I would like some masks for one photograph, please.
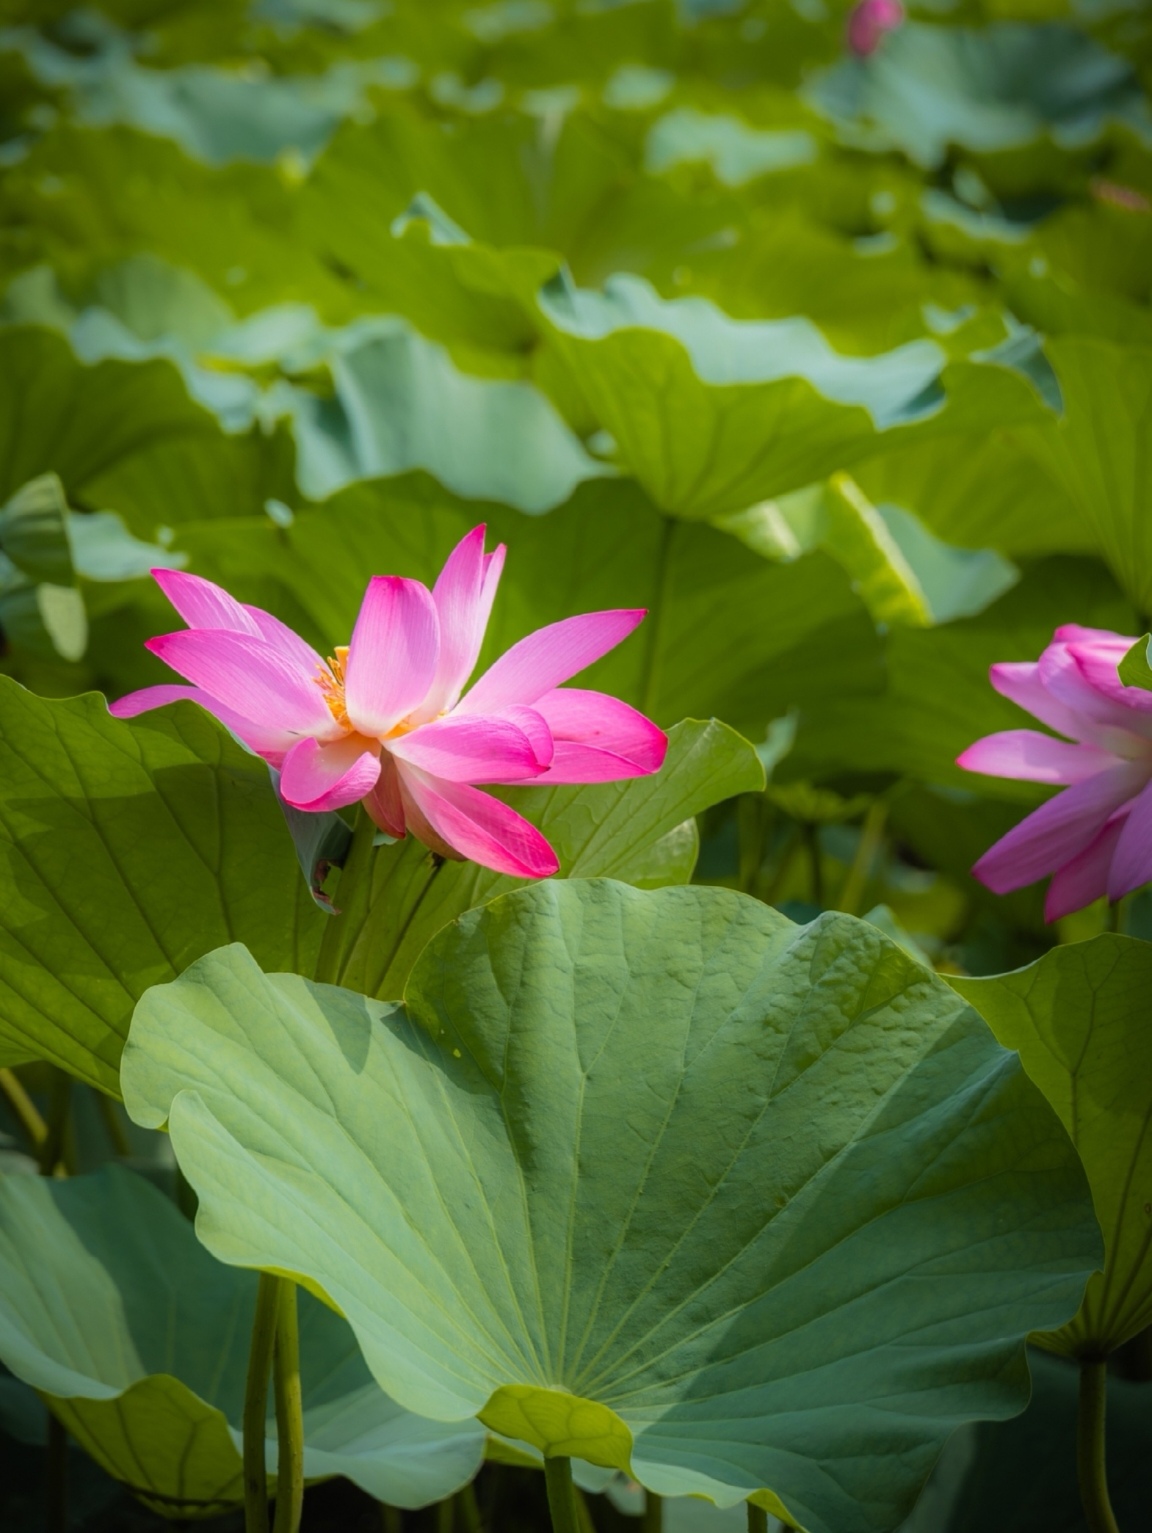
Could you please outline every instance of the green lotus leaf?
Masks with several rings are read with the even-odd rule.
[[[254,1275],[214,1261],[175,1206],[144,1179],[116,1166],[68,1181],[10,1175],[0,1180],[0,1358],[14,1374],[40,1391],[58,1417],[101,1466],[168,1517],[213,1516],[242,1502],[241,1432],[247,1353],[256,1299]],[[478,1422],[439,1423],[415,1417],[384,1395],[371,1378],[347,1323],[304,1292],[300,1295],[306,1478],[344,1474],[387,1503],[416,1507],[449,1495],[472,1477],[482,1458],[485,1435]],[[274,1473],[277,1453],[275,1420],[268,1420],[267,1458]]]
[[[79,362],[64,335],[40,326],[15,325],[1,329],[6,364],[0,382],[0,498],[5,498],[45,473],[56,473],[71,501],[116,508],[137,536],[154,539],[158,528],[193,518],[258,511],[270,494],[295,499],[287,429],[230,436],[223,433],[213,416],[190,398],[177,370],[168,360]]]
[[[1071,146],[1092,141],[1112,118],[1147,127],[1148,111],[1131,64],[1073,27],[1055,22],[1037,25],[1006,22],[978,29],[910,23],[891,33],[873,58],[846,58],[810,86],[811,100],[860,140],[860,131],[870,129],[867,146],[878,150],[897,145],[916,165],[931,169],[942,163],[952,144],[983,152],[1021,147],[1048,135]]]
[[[1152,635],[1146,634],[1134,644],[1120,663],[1118,669],[1120,677],[1125,685],[1139,687],[1145,690],[1152,690],[1152,666],[1149,662],[1149,652],[1152,647]]]
[[[1152,991],[1152,944],[1117,934],[1104,934],[1090,941],[1055,948],[1025,969],[986,978],[956,978],[949,981],[980,1011],[1004,1046],[1018,1051],[1025,1069],[1062,1119],[1084,1164],[1105,1241],[1105,1269],[1090,1281],[1081,1310],[1072,1321],[1040,1340],[1054,1350],[1087,1357],[1104,1355],[1152,1322],[1152,1222],[1147,1189],[1152,1170],[1147,1084],[1152,1070],[1152,1033],[1148,1026],[1148,999]]]
[[[694,815],[739,793],[759,791],[764,785],[764,771],[753,747],[720,722],[683,721],[670,730],[668,755],[658,775],[615,783],[495,790],[543,830],[560,858],[562,876],[570,878],[610,877],[647,889],[689,881],[700,849]],[[365,839],[353,859],[372,857],[372,869],[362,906],[349,911],[325,942],[323,973],[347,987],[390,1000],[400,996],[413,964],[434,934],[464,912],[523,884],[470,862],[448,862],[432,857],[422,845],[410,839],[391,848],[372,850]],[[366,870],[349,862],[348,875],[356,887]]]
[[[118,1061],[134,1003],[148,986],[177,974],[195,957],[239,934],[271,965],[306,969],[312,964],[325,917],[314,912],[263,763],[244,751],[205,713],[188,703],[131,723],[112,719],[102,698],[92,695],[61,701],[43,700],[4,677],[0,681],[0,770],[5,786],[0,850],[7,892],[0,915],[0,1060],[47,1059],[108,1092],[118,1093]]]
[[[566,500],[580,481],[613,471],[588,454],[546,397],[527,381],[473,377],[459,370],[444,349],[415,334],[402,321],[388,320],[368,328],[364,338],[339,350],[330,360],[335,398],[322,398],[302,388],[293,391],[293,426],[298,448],[298,476],[303,492],[320,500],[355,480],[424,468],[457,494],[498,500],[527,512],[543,512]]]
[[[1011,1416],[1027,1399],[1024,1334],[1066,1321],[1101,1253],[1087,1185],[1065,1132],[1018,1064],[956,995],[867,923],[832,914],[800,929],[763,904],[716,888],[641,892],[608,881],[571,880],[520,890],[467,915],[435,938],[415,965],[401,1008],[291,976],[268,976],[236,945],[207,957],[139,1003],[123,1068],[124,1096],[137,1123],[168,1127],[177,1157],[200,1197],[197,1234],[221,1261],[299,1273],[348,1316],[375,1377],[405,1406],[445,1421],[474,1414],[544,1450],[621,1464],[659,1494],[701,1493],[723,1504],[753,1495],[812,1533],[877,1533],[900,1520],[950,1430],[963,1419]]]
[[[806,316],[740,322],[699,296],[665,300],[639,277],[617,272],[606,281],[602,292],[578,289],[562,275],[538,294],[538,310],[547,325],[548,343],[599,424],[615,442],[621,461],[663,511],[692,520],[722,516],[803,487],[895,445],[991,428],[1015,421],[1045,421],[1050,414],[1040,386],[1050,384],[1034,336],[1021,332],[999,346],[952,359],[937,341],[921,338],[875,356],[840,355]]]
[[[1152,495],[1144,459],[1149,418],[1152,414],[1152,348],[1116,345],[1093,337],[1066,335],[1049,341],[1047,347],[1066,404],[1064,420],[1028,432],[1037,461],[1075,505],[1119,583],[1141,612],[1152,610]]]
[[[3,330],[5,365],[0,380],[0,460],[4,465],[0,496],[6,497],[46,471],[56,473],[69,493],[82,491],[123,461],[163,439],[188,438],[200,441],[217,435],[212,418],[189,400],[175,370],[164,361],[142,366],[109,361],[89,368],[78,363],[63,337],[35,326],[16,326]]]
[[[1037,474],[1035,459],[1011,431],[990,420],[978,435],[963,434],[899,445],[868,459],[853,470],[853,475],[875,504],[892,504],[911,511],[944,541],[971,549],[993,549],[1007,555],[1033,557],[1062,552],[1093,552],[1096,544],[1074,502],[1045,475]]]

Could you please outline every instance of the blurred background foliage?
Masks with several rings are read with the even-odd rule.
[[[803,920],[822,907],[868,915],[943,971],[981,974],[1010,968],[1109,924],[1152,938],[1152,902],[1145,893],[1045,928],[1039,888],[996,899],[970,878],[968,868],[1045,790],[962,774],[954,756],[975,738],[1022,720],[986,683],[991,661],[1033,659],[1063,621],[1143,633],[1152,614],[1152,111],[1152,10],[1140,0],[926,0],[866,59],[845,49],[846,6],[831,0],[141,0],[5,0],[0,9],[0,666],[30,689],[55,698],[95,688],[112,697],[165,676],[141,642],[171,625],[148,568],[183,566],[277,612],[326,652],[346,638],[367,574],[387,570],[430,578],[460,534],[482,519],[511,549],[491,649],[577,609],[648,605],[642,636],[598,667],[599,682],[660,720],[718,716],[757,743],[770,783],[706,813],[697,879],[741,888]],[[1066,1443],[1074,1388],[1059,1360],[1042,1361],[1028,1415],[954,1440],[911,1527],[940,1533],[1081,1528]],[[44,1416],[28,1390],[4,1378],[1,1518],[12,1529],[41,1527]],[[1149,1386],[1117,1376],[1111,1456],[1119,1521],[1140,1526],[1149,1498]],[[71,1518],[78,1529],[157,1526],[77,1452]],[[171,1185],[161,1146],[89,1103],[79,1115],[74,1164],[95,1166],[131,1131],[135,1163]],[[535,1526],[541,1489],[531,1471],[489,1465],[478,1488],[488,1527]],[[310,1490],[307,1528],[378,1526],[378,1509],[344,1481]],[[626,1486],[595,1499],[597,1528],[636,1526]],[[739,1517],[677,1502],[671,1533],[739,1524]],[[1117,1370],[1146,1380],[1149,1360],[1135,1352]],[[446,1526],[433,1510],[406,1517],[411,1530]]]

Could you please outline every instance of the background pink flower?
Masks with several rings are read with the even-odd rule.
[[[1114,901],[1152,878],[1152,693],[1124,686],[1116,672],[1120,661],[1137,640],[1109,632],[1069,625],[1059,628],[1038,662],[997,664],[989,671],[993,687],[1066,739],[1027,729],[997,733],[976,742],[957,759],[960,767],[989,775],[1064,786],[1066,790],[1045,803],[992,847],[975,865],[973,874],[996,893],[1005,893],[1052,874],[1044,912],[1050,922],[1105,895]]]
[[[475,784],[599,782],[651,774],[663,765],[667,736],[635,709],[605,694],[561,686],[628,636],[646,614],[637,608],[573,616],[542,629],[515,644],[465,693],[479,654],[504,562],[505,547],[484,553],[484,526],[478,526],[455,547],[431,592],[419,581],[391,576],[371,577],[350,641],[326,661],[292,630],[261,609],[240,604],[217,585],[168,568],[151,572],[188,628],[149,641],[147,647],[192,684],[151,686],[110,705],[122,719],[179,699],[195,700],[280,773],[280,792],[296,808],[320,813],[362,801],[378,827],[399,838],[410,832],[437,852],[521,877],[546,877],[559,868],[552,847],[532,824]]]
[[[848,18],[846,32],[849,49],[858,56],[868,56],[876,50],[886,33],[899,27],[905,19],[905,13],[900,0],[862,0],[852,8]]]

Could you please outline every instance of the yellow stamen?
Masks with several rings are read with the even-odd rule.
[[[344,672],[348,654],[348,646],[337,646],[334,655],[329,657],[327,662],[328,670],[318,670],[317,682],[325,698],[326,703],[336,722],[346,729],[352,728],[345,705],[345,677]]]

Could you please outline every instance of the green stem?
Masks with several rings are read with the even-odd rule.
[[[38,1155],[48,1132],[47,1125],[22,1083],[11,1068],[0,1068],[0,1089],[27,1138],[33,1151]]]
[[[473,1483],[469,1483],[458,1492],[455,1498],[457,1509],[461,1513],[465,1533],[483,1533],[483,1523]]]
[[[64,1427],[50,1411],[48,1417],[48,1449],[46,1459],[47,1489],[47,1509],[46,1524],[48,1533],[68,1533],[69,1523],[68,1470],[68,1440]]]
[[[265,1459],[268,1384],[276,1333],[279,1279],[264,1272],[260,1273],[250,1346],[246,1389],[243,1413],[243,1461],[245,1533],[268,1533],[268,1507]]]
[[[401,1511],[396,1507],[381,1503],[381,1517],[383,1533],[403,1533],[403,1521]]]
[[[1119,1533],[1109,1497],[1106,1472],[1105,1437],[1107,1366],[1103,1359],[1083,1358],[1080,1362],[1077,1461],[1081,1500],[1090,1533]]]
[[[565,1457],[545,1457],[544,1464],[548,1501],[551,1517],[553,1533],[581,1533],[576,1503],[570,1459]]]
[[[278,1442],[277,1481],[274,1533],[298,1533],[302,1517],[304,1488],[302,1391],[300,1371],[298,1318],[296,1285],[291,1279],[277,1279],[278,1296],[273,1366]]]
[[[40,1174],[51,1175],[64,1157],[70,1119],[72,1078],[66,1071],[56,1068],[53,1072],[46,1134],[40,1148],[38,1163]]]
[[[737,821],[739,868],[739,888],[744,893],[755,894],[758,885],[765,852],[766,832],[771,820],[771,807],[763,794],[744,794],[737,801]]]
[[[641,1527],[644,1533],[662,1533],[663,1525],[663,1499],[650,1490],[646,1490],[645,1508],[641,1520]]]
[[[819,826],[813,823],[804,825],[804,838],[809,860],[811,900],[814,905],[824,909],[824,895]]]
[[[854,859],[845,877],[838,902],[838,909],[849,914],[857,914],[880,847],[882,843],[887,813],[887,804],[878,798],[869,807],[862,826],[860,838]]]
[[[747,1501],[747,1521],[748,1533],[768,1533],[768,1525],[767,1514],[765,1510]]]
[[[655,590],[646,625],[648,629],[641,708],[648,716],[657,711],[663,668],[663,629],[671,594],[673,578],[673,543],[680,525],[676,518],[664,517],[658,554]]]
[[[436,1525],[437,1533],[454,1533],[455,1525],[455,1497],[449,1497],[437,1504],[436,1511]]]
[[[586,1497],[579,1488],[575,1486],[574,1493],[577,1508],[577,1512],[581,1533],[597,1533],[596,1526]]]
[[[102,1091],[92,1088],[99,1114],[115,1155],[121,1158],[128,1158],[132,1153],[132,1148],[122,1121],[117,1114],[117,1103]]]
[[[352,840],[335,893],[340,912],[326,920],[313,977],[318,982],[334,984],[338,983],[348,956],[346,949],[349,941],[360,929],[371,901],[371,876],[376,826],[361,806],[357,811]]]

